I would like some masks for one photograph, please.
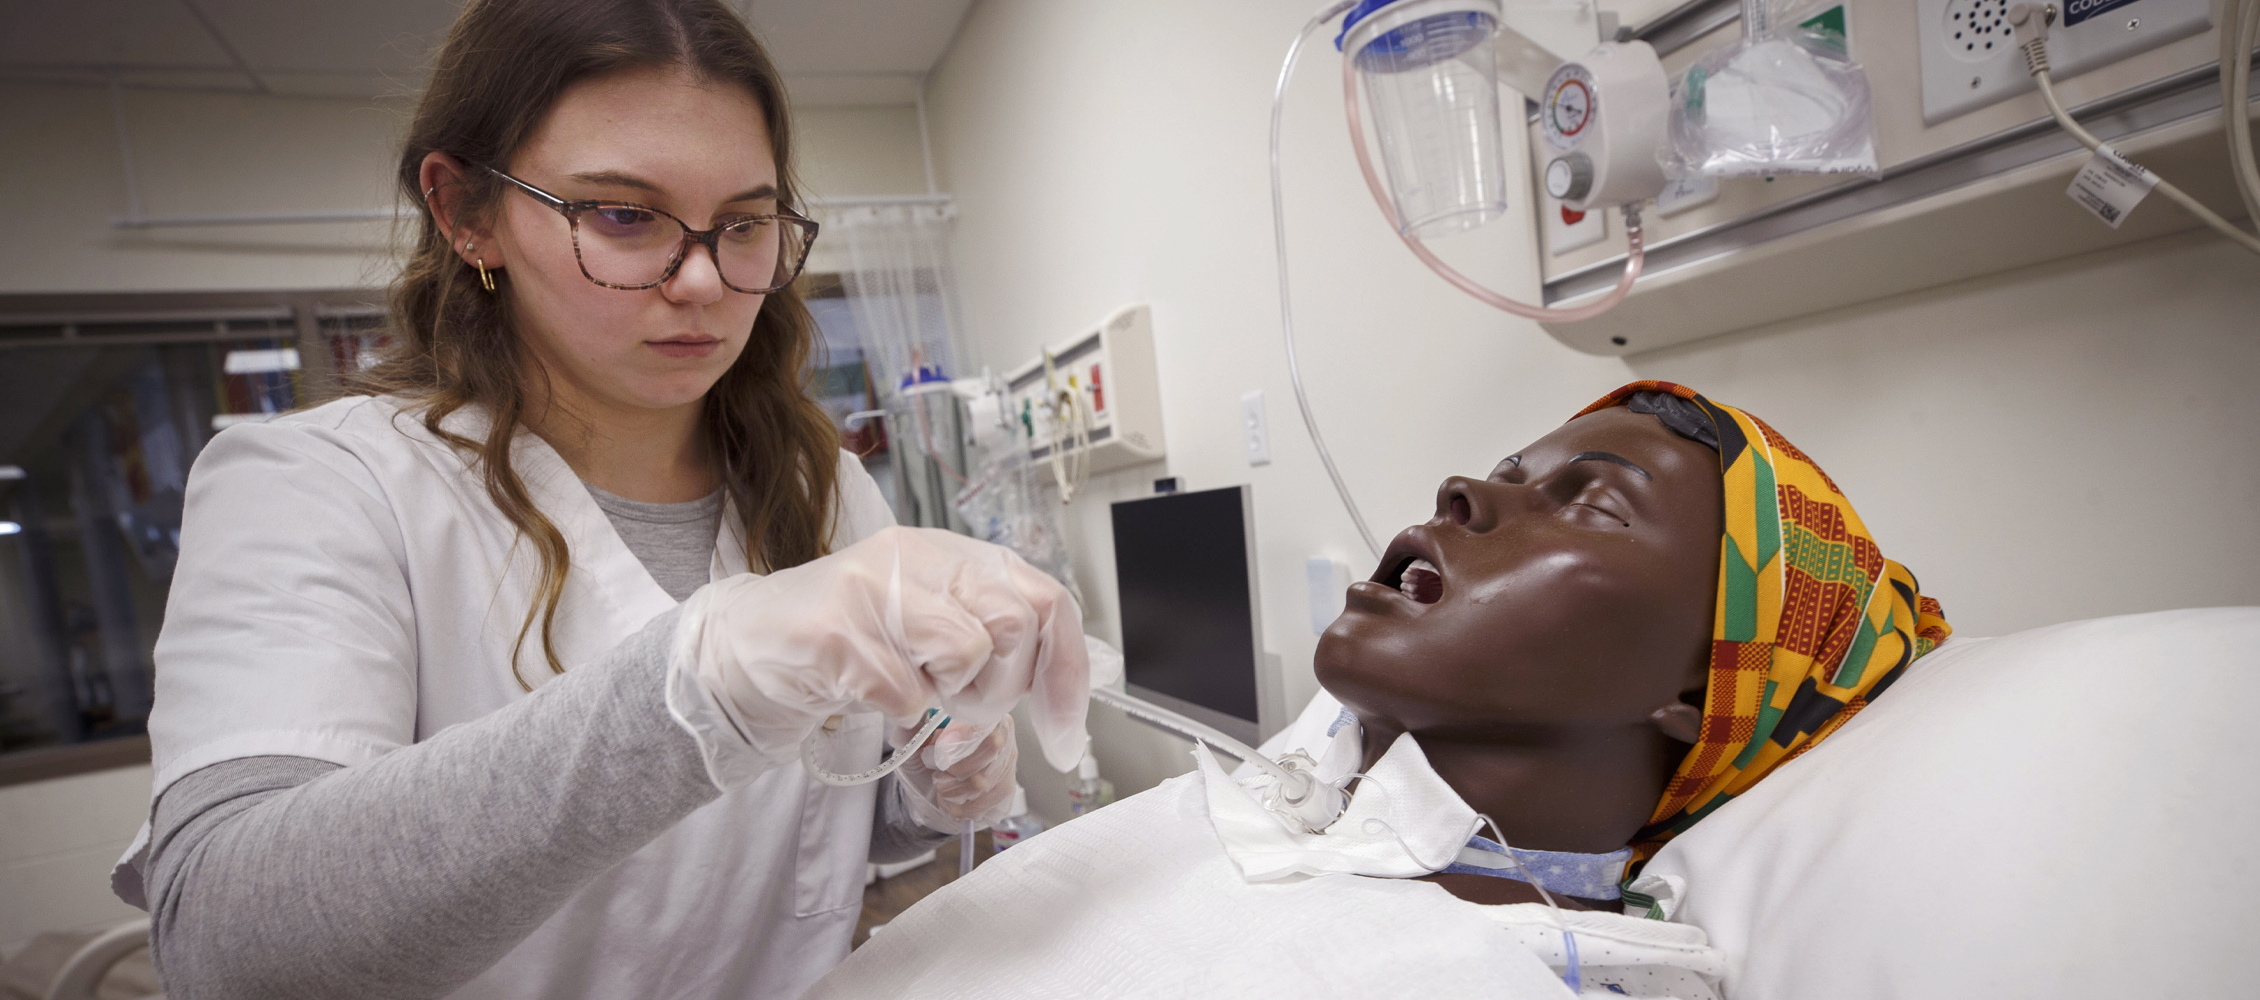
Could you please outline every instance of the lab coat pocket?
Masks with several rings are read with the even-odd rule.
[[[794,905],[795,917],[809,917],[860,905],[861,901],[878,783],[849,787],[827,786],[804,773]],[[847,717],[835,745],[837,754],[825,764],[834,773],[853,773],[873,767],[880,759],[884,741],[883,718],[875,712]]]

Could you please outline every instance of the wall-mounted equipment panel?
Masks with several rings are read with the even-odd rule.
[[[1872,175],[1729,177],[1710,190],[1672,191],[1645,215],[1646,269],[1626,300],[1594,320],[1546,326],[1564,344],[1595,354],[1632,354],[2200,227],[2199,220],[2163,198],[2147,201],[2116,229],[2099,223],[2064,192],[2090,153],[2057,125],[2025,73],[2014,42],[1993,24],[2016,0],[1820,0],[1788,7],[1774,22],[1842,25],[1849,55],[1868,75],[1878,171]],[[2230,220],[2244,216],[2224,148],[2215,0],[2068,0],[2054,0],[2060,11],[2048,43],[2058,96],[2089,131]],[[1550,151],[1536,121],[1527,128],[1532,210],[1544,250],[1537,257],[1547,306],[1576,306],[1614,287],[1625,260],[1621,239],[1579,244],[1562,238],[1558,204],[1537,183]],[[1675,81],[1702,55],[1740,40],[1737,0],[1693,0],[1630,32],[1655,46]]]
[[[1062,458],[1087,454],[1089,472],[1099,472],[1162,459],[1165,455],[1150,306],[1139,304],[1120,309],[1093,328],[1052,346],[1040,356],[1005,374],[1008,417],[1032,460],[1049,461],[1057,448]]]
[[[1917,22],[1924,123],[1930,125],[2035,89],[2019,49],[2010,37],[2006,16],[2012,0],[1917,0]],[[2203,32],[2212,25],[2212,0],[2059,0],[2061,13],[2045,44],[2053,74],[2066,79],[2161,45]]]

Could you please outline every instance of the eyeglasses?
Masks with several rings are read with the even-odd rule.
[[[585,278],[600,286],[626,290],[651,289],[669,280],[678,270],[693,243],[708,247],[723,285],[735,291],[756,294],[774,292],[787,286],[799,275],[820,227],[815,221],[788,212],[736,216],[711,229],[697,230],[667,212],[634,203],[588,200],[568,201],[489,166],[485,169],[568,219],[577,259]]]

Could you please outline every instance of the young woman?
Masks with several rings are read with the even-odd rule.
[[[1838,487],[1803,453],[1756,417],[1667,382],[1623,386],[1478,478],[1452,476],[1437,491],[1434,518],[1401,532],[1319,642],[1314,667],[1323,691],[1265,753],[1307,752],[1320,779],[1358,777],[1345,813],[1320,835],[1292,829],[1257,803],[1265,778],[1236,785],[1211,763],[1017,848],[913,908],[810,991],[807,998],[1233,995],[1225,981],[1268,996],[1715,997],[1725,962],[1698,927],[1669,922],[1684,887],[1638,870],[1664,844],[1835,731],[1952,631],[1904,566],[1885,558]]]
[[[1072,762],[1086,677],[1076,608],[1057,585],[1000,549],[944,533],[902,530],[801,384],[813,324],[791,288],[817,227],[793,212],[792,135],[778,73],[735,14],[715,0],[472,0],[445,41],[399,162],[402,190],[429,211],[394,296],[397,349],[345,400],[215,437],[193,470],[180,563],[158,649],[153,822],[116,873],[120,894],[152,910],[154,955],[170,997],[792,997],[848,952],[867,860],[911,856],[966,821],[992,821],[1010,799],[1017,751],[1006,711],[1021,694],[1037,694],[1046,755]],[[877,786],[829,787],[799,766],[803,738],[826,728],[830,771],[856,772],[879,763],[886,717],[907,725],[938,700],[955,718],[933,747]]]

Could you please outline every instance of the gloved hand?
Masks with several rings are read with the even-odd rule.
[[[988,828],[1004,818],[1010,807],[1016,783],[1017,748],[1013,718],[1009,714],[985,733],[974,727],[958,725],[955,720],[932,735],[926,745],[905,761],[897,773],[911,817],[940,832],[959,833],[969,819],[977,829]],[[912,727],[893,727],[888,743],[899,747],[916,732]]]
[[[1048,761],[1062,770],[1073,767],[1082,750],[1089,678],[1077,607],[1063,587],[1007,549],[943,530],[891,527],[825,558],[763,576],[744,574],[707,585],[685,603],[670,664],[671,672],[689,675],[726,717],[729,730],[759,757],[761,768],[730,768],[737,784],[766,767],[797,763],[802,739],[830,715],[875,710],[900,723],[913,723],[937,700],[957,728],[984,731],[1005,718],[1020,696],[1031,695],[1031,714]],[[679,684],[670,681],[670,706],[677,705]],[[695,736],[707,728],[687,720]]]

